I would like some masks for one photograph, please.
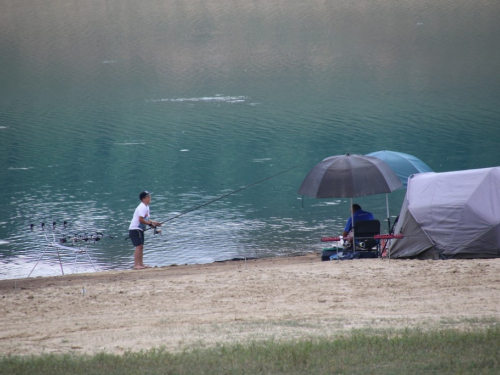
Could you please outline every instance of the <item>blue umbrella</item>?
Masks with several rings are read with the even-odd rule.
[[[411,175],[420,173],[433,172],[433,170],[424,162],[415,156],[399,152],[384,150],[367,154],[367,156],[371,156],[380,159],[390,166],[393,171],[394,171],[405,188],[407,187],[408,179]],[[386,194],[387,206],[387,213],[389,229],[390,232],[390,222],[388,206],[388,198]]]
[[[409,176],[420,173],[433,172],[431,168],[421,160],[415,156],[399,152],[384,150],[367,154],[367,156],[372,156],[382,160],[392,168],[406,189]]]

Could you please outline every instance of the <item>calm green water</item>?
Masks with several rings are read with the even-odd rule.
[[[69,233],[100,230],[111,236],[92,246],[91,256],[100,270],[132,267],[133,245],[124,239],[141,190],[153,191],[152,217],[161,220],[301,163],[305,165],[169,222],[160,237],[148,234],[144,256],[147,264],[162,266],[177,263],[202,263],[238,257],[260,257],[291,254],[321,249],[320,236],[339,234],[349,210],[348,200],[302,200],[296,193],[309,168],[326,157],[347,152],[363,154],[387,148],[416,155],[437,171],[500,166],[500,4],[497,0],[460,1],[338,0],[238,1],[220,0],[198,1],[172,0],[150,1],[0,0],[0,278],[26,277],[46,244],[41,230],[29,231],[30,224],[70,222]],[[380,218],[385,218],[385,195],[356,200]],[[59,274],[60,268],[52,251],[33,272],[33,276]],[[391,214],[397,216],[405,190],[390,194]],[[73,253],[63,254],[65,272],[72,272]],[[74,272],[89,271],[89,264],[82,262]]]

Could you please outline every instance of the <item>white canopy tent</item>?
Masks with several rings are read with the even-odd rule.
[[[395,234],[402,233],[405,237],[393,241],[389,249],[391,258],[445,259],[454,258],[489,258],[500,257],[500,167],[440,173],[426,173],[414,175],[409,179],[407,192],[395,230]]]

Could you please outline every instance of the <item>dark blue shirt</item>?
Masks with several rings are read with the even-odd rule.
[[[353,215],[353,216],[348,218],[346,225],[344,229],[344,231],[348,233],[351,231],[352,227],[352,218],[354,218],[354,222],[358,221],[362,221],[373,220],[375,219],[372,213],[361,210],[357,210]]]

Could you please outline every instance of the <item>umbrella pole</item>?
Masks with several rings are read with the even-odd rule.
[[[389,208],[388,193],[386,193],[386,210],[387,214],[388,228],[388,232],[390,235],[391,226],[390,219]]]
[[[355,236],[354,221],[353,217],[352,202],[352,198],[350,198],[350,202],[351,218],[351,222],[353,234],[353,240],[352,247],[353,253],[356,249]]]

